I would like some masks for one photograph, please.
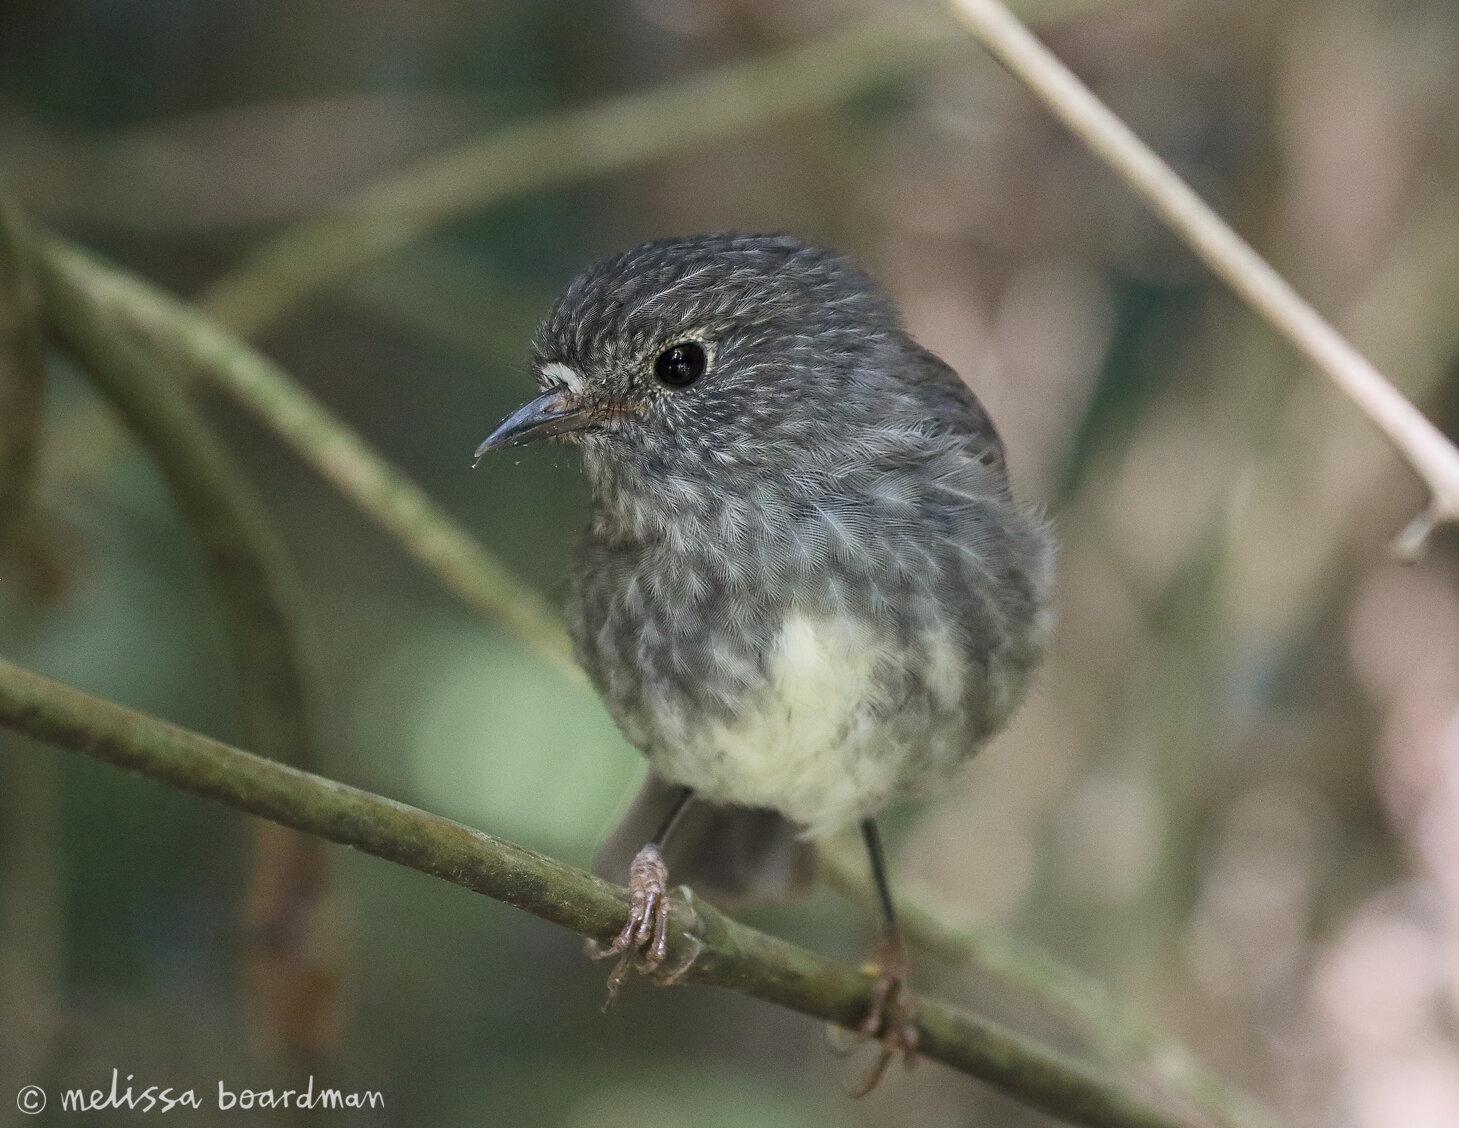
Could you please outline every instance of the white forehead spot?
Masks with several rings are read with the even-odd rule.
[[[580,393],[584,387],[584,381],[580,374],[570,367],[559,362],[550,362],[542,365],[541,372],[544,379],[552,383],[560,383],[566,385],[571,392]]]

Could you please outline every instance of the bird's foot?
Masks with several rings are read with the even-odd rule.
[[[650,973],[657,972],[666,959],[669,916],[668,871],[658,847],[650,842],[640,850],[631,863],[629,886],[631,900],[628,918],[623,928],[611,942],[590,953],[597,959],[618,955],[619,959],[608,979],[608,996],[604,1009],[610,1006],[635,964]],[[687,965],[670,978],[675,978],[687,969]]]
[[[905,951],[899,939],[890,936],[880,943],[862,970],[874,977],[871,1008],[858,1030],[863,1039],[876,1039],[879,1043],[878,1057],[852,1095],[859,1097],[871,1092],[880,1082],[892,1060],[900,1054],[905,1068],[910,1069],[915,1065],[919,1038],[914,1004],[907,985],[907,963]]]

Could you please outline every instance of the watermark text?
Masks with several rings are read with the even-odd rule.
[[[56,1098],[61,1112],[84,1113],[123,1109],[142,1114],[172,1112],[178,1109],[200,1110],[206,1106],[222,1111],[240,1111],[285,1109],[328,1110],[384,1109],[383,1093],[372,1090],[346,1090],[319,1084],[311,1074],[303,1088],[277,1089],[252,1089],[223,1081],[197,1088],[139,1082],[134,1074],[123,1076],[113,1068],[108,1088],[70,1088],[57,1091]],[[51,1097],[40,1085],[27,1085],[18,1090],[15,1107],[23,1114],[36,1115],[44,1111]]]

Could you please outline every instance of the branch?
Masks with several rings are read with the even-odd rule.
[[[998,0],[947,0],[954,15],[1081,140],[1157,212],[1194,252],[1267,322],[1317,366],[1371,418],[1425,482],[1431,494],[1428,512],[1400,538],[1402,550],[1414,553],[1435,522],[1459,522],[1459,450],[1281,276],[1071,72]]]
[[[45,362],[39,300],[31,273],[30,252],[19,215],[8,193],[0,186],[0,544],[26,512],[34,480],[37,448],[44,400]]]
[[[222,609],[231,651],[235,696],[246,741],[271,757],[307,767],[316,762],[307,680],[298,643],[292,569],[266,509],[179,385],[158,374],[155,356],[103,316],[93,301],[47,258],[37,255],[37,275],[50,331],[137,436],[162,474],[197,540]],[[322,1034],[335,1007],[340,944],[330,928],[328,867],[320,840],[263,821],[255,823],[252,874],[243,912],[253,984],[254,1021],[306,1069],[319,1058]]]
[[[1133,1015],[1121,1008],[1101,983],[1028,944],[988,930],[951,925],[931,907],[933,901],[900,882],[897,900],[899,925],[906,939],[916,948],[961,968],[971,968],[1024,991],[1037,1000],[1078,1020],[1077,1031],[1111,1061],[1127,1060],[1144,1068],[1154,1080],[1189,1101],[1225,1128],[1278,1128],[1280,1123],[1270,1110],[1211,1070],[1182,1044],[1145,1026]],[[878,898],[864,867],[854,864],[848,852],[824,844],[817,850],[818,874],[826,884],[856,904],[875,909]]]
[[[53,1049],[59,1027],[62,937],[56,763],[17,752],[19,741],[7,733],[0,742],[0,1087],[10,1089],[37,1075]],[[52,569],[48,542],[41,534],[31,505],[45,393],[45,356],[40,304],[32,273],[32,252],[21,217],[4,185],[0,185],[0,564],[6,565],[3,581],[14,578],[9,565],[21,559],[29,568],[25,593],[35,598],[55,583],[34,583]]]
[[[179,363],[181,373],[202,375],[223,386],[285,440],[309,464],[375,520],[448,588],[467,604],[545,656],[570,677],[581,677],[566,639],[546,603],[490,556],[415,484],[389,464],[276,365],[200,311],[133,276],[104,265],[80,249],[53,237],[40,237],[36,246],[48,272],[117,332],[140,330],[163,355]]]
[[[449,590],[572,676],[581,677],[562,629],[548,607],[432,503],[428,497],[318,403],[288,375],[198,310],[131,275],[104,265],[82,251],[51,237],[41,243],[41,254],[124,332],[140,331],[150,343],[208,381],[220,385],[246,405],[424,565]],[[1067,975],[1043,976],[1040,982],[990,963],[987,970],[999,977],[1009,976],[1059,1009],[1087,1017],[1076,992],[1067,994]],[[1175,1078],[1166,1073],[1162,1079],[1200,1104],[1199,1077]]]
[[[590,938],[604,941],[617,933],[627,910],[627,892],[548,857],[444,818],[254,755],[62,685],[0,660],[0,725],[178,788],[435,876],[512,905]],[[1109,1082],[1037,1043],[931,1000],[918,1001],[921,1052],[1051,1115],[1098,1128],[1189,1128],[1183,1121],[1139,1102]],[[683,979],[729,988],[846,1027],[856,1027],[871,1005],[870,979],[810,952],[740,924],[681,890],[674,898],[670,966],[689,964]]]
[[[296,655],[289,570],[283,547],[260,500],[213,436],[211,428],[175,385],[158,376],[156,358],[103,315],[89,295],[43,254],[36,258],[47,323],[60,344],[108,400],[151,455],[200,544],[223,608],[233,655],[241,721],[247,740],[269,756],[307,765],[312,760],[303,675]]]
[[[316,291],[363,264],[410,243],[446,221],[531,190],[572,179],[608,173],[698,142],[832,107],[856,93],[907,71],[949,40],[946,29],[905,18],[894,24],[883,20],[758,59],[728,65],[663,88],[624,96],[585,108],[516,124],[453,148],[372,185],[323,216],[298,225],[252,254],[239,268],[201,294],[200,305],[243,336],[253,336]]]

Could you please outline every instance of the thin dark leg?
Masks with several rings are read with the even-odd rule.
[[[863,1095],[876,1087],[892,1059],[899,1054],[909,1069],[915,1062],[918,1039],[918,1030],[911,997],[908,992],[906,959],[888,881],[884,854],[878,830],[873,820],[868,817],[861,825],[874,884],[883,916],[884,936],[874,954],[877,976],[872,989],[872,1004],[861,1028],[863,1035],[875,1038],[881,1043],[878,1058],[853,1095]]]
[[[862,835],[867,849],[872,877],[882,912],[886,935],[889,939],[900,942],[898,925],[887,876],[884,854],[878,829],[873,819],[869,818],[861,822]]]
[[[662,848],[665,844],[667,839],[688,807],[694,796],[693,790],[686,786],[680,787],[671,807],[651,840],[651,844]]]

